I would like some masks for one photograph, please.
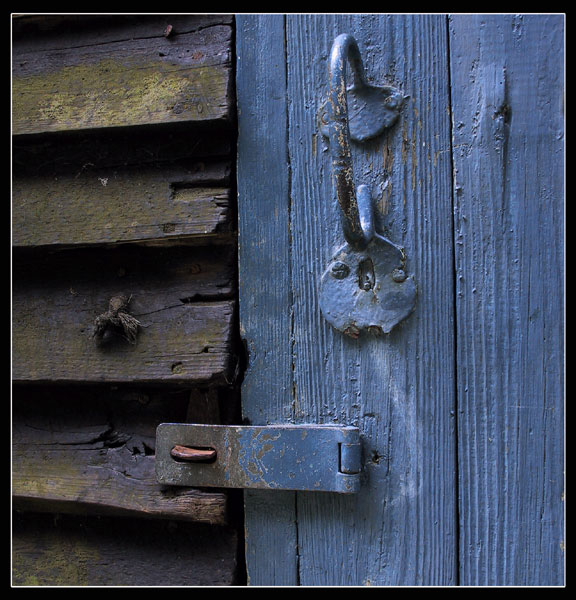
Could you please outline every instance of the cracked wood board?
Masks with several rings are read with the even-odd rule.
[[[183,122],[210,123],[230,121],[233,107],[231,92],[231,48],[232,30],[230,17],[223,16],[220,23],[202,23],[192,16],[180,19],[167,35],[166,17],[135,20],[78,19],[72,26],[43,31],[39,29],[32,35],[15,35],[13,53],[13,113],[12,117],[13,131],[15,135]]]
[[[109,244],[124,242],[167,242],[174,243],[184,240],[204,243],[220,236],[231,236],[229,173],[229,164],[225,162],[209,163],[188,161],[169,165],[150,165],[146,168],[123,166],[112,168],[98,168],[92,163],[62,173],[50,170],[33,174],[15,175],[13,182],[12,240],[14,247],[31,246]]]
[[[15,509],[48,512],[150,517],[192,521],[220,525],[227,524],[227,495],[218,491],[207,492],[192,488],[165,488],[157,483],[154,470],[155,452],[155,430],[158,424],[166,419],[185,421],[190,401],[188,391],[172,391],[152,392],[134,388],[114,391],[91,387],[81,389],[70,388],[38,391],[34,388],[17,388],[15,395],[12,434],[12,500]]]
[[[13,300],[13,381],[18,382],[119,382],[196,384],[200,383],[225,384],[231,381],[234,368],[231,347],[234,301],[232,297],[233,254],[230,248],[222,247],[206,249],[159,249],[128,247],[113,249],[79,250],[48,255],[35,249],[20,255],[14,267]],[[135,346],[118,337],[107,346],[99,348],[92,337],[94,319],[107,310],[110,298],[119,293],[131,295],[130,313],[142,323]]]

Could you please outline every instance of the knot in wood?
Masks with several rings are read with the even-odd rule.
[[[109,304],[109,309],[95,318],[93,336],[99,345],[107,342],[115,335],[125,338],[130,344],[135,344],[137,339],[138,329],[141,324],[136,318],[129,314],[128,309],[131,297],[121,294],[111,297]]]

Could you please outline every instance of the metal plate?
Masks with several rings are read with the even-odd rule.
[[[356,142],[363,143],[379,135],[394,124],[399,117],[400,111],[406,97],[396,88],[389,86],[356,85],[347,89],[347,103],[349,115],[349,126],[350,138]],[[322,105],[318,114],[318,122],[322,136],[329,137],[330,107],[327,99]]]
[[[288,426],[242,426],[179,424],[166,423],[158,425],[156,437],[156,474],[158,482],[166,485],[206,487],[325,491],[344,493],[353,493],[358,491],[360,484],[360,445],[358,428],[314,425]],[[178,462],[169,454],[174,445],[213,448],[217,451],[217,459],[211,463],[194,463]]]
[[[362,329],[374,334],[389,333],[395,325],[404,319],[414,310],[417,292],[416,285],[412,276],[408,276],[404,271],[404,254],[401,248],[379,235],[375,233],[373,239],[364,250],[357,250],[348,244],[338,250],[322,277],[320,287],[320,306],[324,316],[332,326],[352,337],[358,337]]]

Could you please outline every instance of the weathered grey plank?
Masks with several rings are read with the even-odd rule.
[[[140,390],[109,391],[96,388],[42,390],[27,387],[16,389],[13,405],[12,440],[12,496],[14,508],[29,511],[150,517],[192,521],[221,525],[228,523],[227,495],[214,491],[206,492],[190,488],[174,489],[163,488],[156,481],[154,466],[155,430],[160,422],[185,422],[189,403],[188,392],[151,393]]]
[[[461,583],[467,585],[561,585],[563,581],[563,273],[563,41],[564,18],[560,15],[471,15],[450,17],[451,68],[455,182],[455,229],[457,286],[459,479],[460,483],[460,549]]]
[[[231,289],[232,254],[227,247],[194,252],[190,249],[178,248],[171,250],[129,248],[54,254],[43,259],[40,251],[26,253],[26,264],[14,264],[12,353],[13,380],[25,382],[169,382],[186,384],[201,383],[225,384],[231,380],[233,365],[231,347],[234,300],[229,300]],[[130,311],[142,323],[136,345],[131,345],[120,336],[101,348],[97,346],[92,336],[94,319],[108,309],[109,300],[120,292],[132,296]]]
[[[242,387],[242,415],[253,425],[288,422],[293,409],[290,405],[292,381],[291,338],[291,317],[292,295],[290,279],[290,247],[289,243],[290,197],[287,145],[287,124],[286,65],[284,43],[284,20],[282,16],[237,15],[237,32],[238,162],[239,248],[240,275],[239,280],[240,330],[246,347],[248,367]],[[265,492],[253,490],[245,492],[246,562],[249,582],[254,585],[296,585],[298,581],[295,494],[291,492]]]
[[[439,15],[287,16],[287,33],[291,190],[291,265],[293,297],[292,356],[294,379],[292,394],[285,402],[293,407],[292,419],[297,422],[334,423],[359,426],[363,436],[366,484],[356,497],[297,493],[300,582],[304,585],[448,585],[457,583],[457,532],[455,479],[453,285],[448,68],[445,18]],[[328,90],[328,57],[334,38],[345,31],[357,38],[369,80],[375,84],[391,83],[410,96],[402,111],[400,121],[387,135],[366,145],[352,147],[356,184],[369,184],[376,201],[379,228],[407,251],[407,270],[415,275],[419,292],[417,310],[388,336],[376,338],[367,334],[353,340],[329,328],[318,307],[318,286],[321,274],[336,250],[344,241],[332,181],[330,156],[319,133],[315,116]]]
[[[224,186],[229,176],[229,166],[225,163],[186,163],[168,165],[154,165],[143,169],[136,167],[97,168],[92,164],[88,164],[78,170],[61,173],[15,175],[13,182],[12,211],[12,246],[84,245],[125,242],[174,241],[193,238],[195,242],[206,242],[215,236],[229,234],[232,228],[230,216],[230,189]]]
[[[13,521],[12,562],[12,585],[18,586],[229,586],[237,583],[237,533],[229,528],[184,523],[143,521],[134,519],[84,518],[65,516],[16,515]]]
[[[274,37],[261,34],[273,29],[269,18],[249,19],[244,32],[239,19],[238,43],[248,45],[255,31],[261,47],[250,52],[249,70],[240,51],[238,65],[239,137],[240,290],[241,325],[250,359],[243,395],[244,415],[259,422],[334,423],[360,426],[364,443],[366,486],[354,497],[298,492],[295,508],[292,496],[268,498],[246,496],[248,573],[251,584],[272,584],[284,581],[306,585],[410,585],[455,584],[457,579],[454,402],[453,285],[448,73],[445,19],[439,16],[326,15],[288,16],[285,34],[276,20]],[[320,275],[343,238],[332,186],[329,159],[315,118],[328,89],[328,55],[334,38],[345,31],[357,37],[370,80],[395,84],[410,96],[399,125],[386,136],[366,146],[353,148],[357,182],[370,185],[377,199],[378,227],[407,249],[409,271],[414,273],[420,289],[417,311],[389,337],[349,339],[333,331],[320,315],[317,298]],[[242,149],[261,150],[257,166],[242,158]],[[280,44],[286,38],[288,70],[284,71]],[[279,537],[258,535],[270,526]],[[258,320],[264,313],[271,327],[263,328]],[[256,118],[250,118],[255,102],[261,102]],[[288,525],[291,518],[296,522],[296,534]],[[272,560],[282,552],[283,561]]]
[[[148,23],[144,29],[138,26],[132,31],[130,19],[122,19],[113,26],[114,36],[106,33],[111,28],[107,20],[101,24],[105,34],[81,38],[74,27],[59,33],[58,47],[51,49],[41,37],[35,45],[14,43],[13,60],[13,134],[26,134],[191,121],[202,123],[230,121],[232,108],[231,85],[231,43],[232,29],[229,22],[196,28],[174,28],[168,36],[164,19],[158,17],[155,29]]]

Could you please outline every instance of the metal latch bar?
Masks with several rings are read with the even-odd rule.
[[[156,436],[156,474],[158,482],[165,485],[207,487],[322,491],[330,491],[340,493],[356,493],[360,487],[361,455],[359,428],[324,425],[234,426],[165,423],[158,426]],[[213,462],[193,462],[178,460],[172,451],[175,446],[214,449],[216,458]]]

